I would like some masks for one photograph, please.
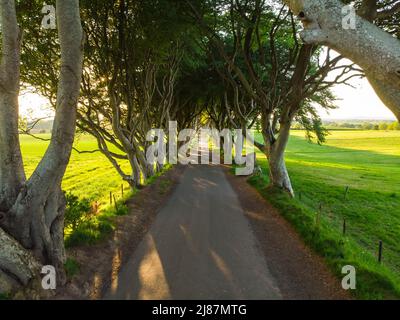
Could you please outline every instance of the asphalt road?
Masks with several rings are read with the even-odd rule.
[[[281,299],[282,295],[268,268],[268,264],[253,233],[236,194],[227,180],[222,169],[218,166],[192,165],[187,167],[181,181],[165,206],[159,213],[155,222],[128,262],[123,267],[117,279],[105,295],[105,299],[208,299],[212,300],[227,299]]]

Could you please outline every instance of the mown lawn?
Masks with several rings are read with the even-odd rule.
[[[396,284],[400,289],[400,131],[332,131],[323,147],[305,140],[303,131],[293,131],[286,154],[287,164],[297,196],[295,200],[288,200],[276,195],[272,201],[281,209],[292,210],[290,206],[298,207],[300,211],[308,212],[312,219],[317,221],[317,213],[321,212],[321,220],[329,239],[338,240],[340,248],[348,253],[336,255],[346,258],[361,265],[368,273],[363,281],[375,281],[375,274],[382,274]],[[264,176],[250,181],[259,189],[268,182],[267,160],[258,152],[258,159],[264,169]],[[371,287],[367,284],[360,296],[366,298],[375,298],[384,297],[381,290],[367,294]],[[383,240],[383,261],[381,265],[376,262],[379,240]],[[374,284],[390,287],[383,278]],[[343,223],[346,219],[346,237],[342,236]],[[294,221],[301,228],[307,228],[303,221]],[[345,188],[350,188],[346,197]],[[320,248],[322,252],[330,248]],[[306,234],[308,230],[299,230]]]
[[[63,189],[76,195],[81,198],[87,198],[93,201],[98,201],[100,205],[104,206],[109,204],[109,195],[112,191],[118,200],[121,196],[121,179],[109,161],[100,153],[90,153],[80,154],[73,150],[72,156],[63,183]],[[24,135],[20,137],[26,171],[28,176],[32,173],[38,163],[45,152],[48,144],[46,141],[41,141],[29,136]],[[74,145],[79,151],[90,151],[98,149],[95,139],[86,135],[78,135]],[[123,168],[129,168],[128,163],[121,162]],[[128,192],[129,186],[126,182],[123,188]],[[49,135],[38,135],[42,138],[49,138]]]

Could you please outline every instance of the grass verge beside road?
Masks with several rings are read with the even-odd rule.
[[[266,188],[269,184],[267,160],[261,153],[257,154],[259,164],[263,169],[263,174],[250,178],[249,182],[289,220],[302,236],[307,244],[324,257],[335,273],[342,278],[341,270],[344,265],[353,265],[357,271],[357,289],[354,296],[364,299],[400,298],[400,132],[356,131],[334,131],[324,146],[308,143],[304,138],[304,132],[295,131],[291,138],[286,155],[288,167],[297,196],[294,200],[278,190]],[[383,240],[383,262],[378,264],[377,257],[379,240]],[[346,234],[343,236],[343,223],[346,219]]]

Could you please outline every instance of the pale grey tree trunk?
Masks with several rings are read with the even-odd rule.
[[[285,157],[285,150],[290,136],[291,120],[283,121],[281,122],[280,127],[279,134],[276,136],[272,129],[272,126],[268,114],[262,113],[262,130],[264,145],[255,141],[255,145],[259,150],[265,154],[268,160],[269,169],[270,185],[283,190],[293,197],[295,196],[290,177],[286,166]]]
[[[14,203],[21,188],[25,181],[25,175],[19,141],[18,126],[18,98],[19,92],[20,48],[21,34],[17,22],[14,1],[8,0],[1,0],[0,4],[2,28],[2,55],[0,69],[0,212],[4,212],[8,208]]]
[[[9,204],[2,214],[0,222],[0,227],[10,236],[9,240],[10,244],[0,246],[0,256],[5,254],[17,246],[17,243],[31,252],[38,262],[54,266],[57,271],[57,280],[59,284],[64,284],[66,279],[64,270],[65,254],[63,237],[65,198],[61,188],[61,182],[70,158],[75,132],[77,103],[79,97],[83,58],[83,34],[81,26],[78,0],[57,0],[57,16],[58,28],[61,50],[61,66],[57,97],[57,106],[50,145],[41,161],[28,181],[24,183],[18,192],[16,199],[8,198],[1,202]],[[6,266],[8,273],[22,285],[26,283],[20,276],[18,272],[19,267],[10,263]],[[13,0],[3,0],[1,9],[3,13],[9,3],[15,4]],[[13,107],[11,112],[14,117],[18,117],[17,107]],[[0,258],[0,271],[5,269],[4,262]],[[18,98],[18,91],[14,90],[12,101]],[[19,148],[19,143],[14,139],[13,149]],[[15,15],[15,7],[5,15]],[[19,68],[9,70],[19,75]],[[16,19],[12,19],[15,26],[13,30],[17,30]],[[10,32],[3,27],[3,34]],[[0,127],[4,126],[4,122],[0,122]],[[5,131],[6,137],[11,133]],[[0,168],[5,164],[2,160]],[[0,120],[5,121],[4,117]],[[36,273],[32,271],[32,275]]]
[[[123,179],[129,183],[132,189],[142,187],[141,179],[143,174],[144,179],[148,178],[147,177],[147,166],[144,155],[144,152],[140,150],[139,146],[129,134],[122,128],[121,123],[121,112],[120,107],[121,101],[115,93],[112,87],[109,90],[110,98],[110,102],[112,109],[112,125],[113,131],[117,137],[123,147],[125,151],[132,171],[131,175],[127,175],[120,171],[119,172]]]
[[[294,198],[294,192],[289,174],[286,166],[285,159],[285,152],[287,144],[289,139],[291,123],[289,122],[286,123],[281,123],[279,134],[276,141],[268,147],[268,158],[270,173],[270,177],[271,185],[278,188],[282,189],[287,192]]]
[[[40,266],[38,262],[29,251],[24,248],[17,242],[0,228],[0,243],[3,248],[0,252],[0,259],[1,263],[0,274],[0,293],[7,293],[11,292],[20,285],[27,286],[31,284],[32,280],[39,278]]]
[[[400,41],[396,38],[360,16],[356,16],[355,29],[347,29],[343,28],[343,22],[346,16],[342,10],[344,5],[338,0],[285,0],[284,2],[303,20],[304,30],[301,36],[306,43],[320,44],[325,45],[337,51],[357,64],[365,71],[367,77],[379,96],[386,105],[397,117],[400,121]]]
[[[400,87],[394,86],[390,83],[379,80],[371,76],[366,73],[369,82],[375,91],[384,104],[390,109],[400,122]]]

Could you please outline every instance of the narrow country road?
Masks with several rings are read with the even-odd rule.
[[[222,168],[218,166],[198,165],[187,167],[181,181],[165,206],[159,213],[155,222],[128,262],[123,267],[117,279],[105,295],[105,299],[266,299],[281,299],[282,295],[268,267],[268,261],[262,251],[241,206],[237,195],[226,178]]]

